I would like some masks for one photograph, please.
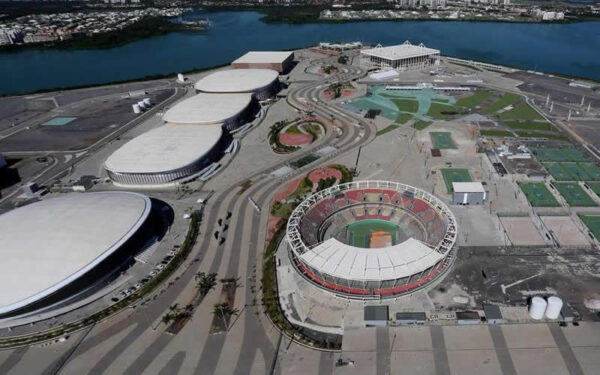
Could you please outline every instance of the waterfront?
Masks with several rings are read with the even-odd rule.
[[[366,22],[333,24],[321,23],[295,25],[287,24],[267,24],[260,21],[261,14],[253,12],[221,12],[207,13],[197,12],[195,16],[205,16],[210,19],[212,27],[207,33],[172,33],[140,40],[117,48],[80,50],[32,49],[0,53],[0,94],[26,93],[44,89],[97,84],[210,67],[228,63],[250,49],[289,49],[311,45],[323,41],[361,41],[367,43],[396,44],[407,40],[440,49],[442,54],[542,71],[566,74],[600,80],[600,22],[586,22],[562,24],[530,24],[434,21]]]

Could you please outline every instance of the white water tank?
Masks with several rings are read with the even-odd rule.
[[[560,297],[552,296],[548,298],[547,303],[547,307],[545,311],[545,314],[546,318],[551,319],[558,319],[563,306],[563,302]]]
[[[537,320],[539,320],[543,318],[546,310],[547,304],[546,300],[541,297],[537,296],[536,296],[532,298],[531,303],[529,310],[529,315],[532,319]]]
[[[141,110],[138,104],[134,104],[132,105],[133,111],[136,115],[137,114],[141,113]]]
[[[151,105],[151,103],[150,98],[145,98],[144,97],[143,102],[146,107],[150,107]]]

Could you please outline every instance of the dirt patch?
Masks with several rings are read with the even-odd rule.
[[[338,170],[333,168],[325,167],[321,167],[309,172],[308,177],[313,184],[317,184],[320,180],[332,177],[335,177],[339,182],[342,178],[342,173]]]

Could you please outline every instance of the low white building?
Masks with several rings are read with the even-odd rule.
[[[486,198],[486,192],[481,182],[452,182],[453,190],[452,203],[460,205],[474,205],[483,204]]]
[[[379,46],[369,49],[361,50],[361,64],[369,68],[376,68],[385,70],[392,69],[399,71],[419,70],[430,66],[439,64],[440,51],[426,47],[422,44],[416,45],[412,45],[409,41],[405,41],[403,44],[385,47]]]

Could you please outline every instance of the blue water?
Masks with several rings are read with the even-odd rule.
[[[174,33],[145,39],[116,48],[99,50],[53,50],[33,49],[0,53],[0,94],[29,92],[48,88],[100,83],[182,71],[228,63],[250,49],[289,49],[315,44],[321,41],[362,41],[368,43],[394,44],[409,40],[414,43],[422,43],[441,50],[442,54],[549,72],[563,73],[600,80],[600,22],[586,22],[567,24],[525,24],[427,21],[423,22],[364,22],[340,24],[312,24],[294,25],[261,23],[260,14],[253,12],[219,12],[206,14],[214,26],[206,33]]]

